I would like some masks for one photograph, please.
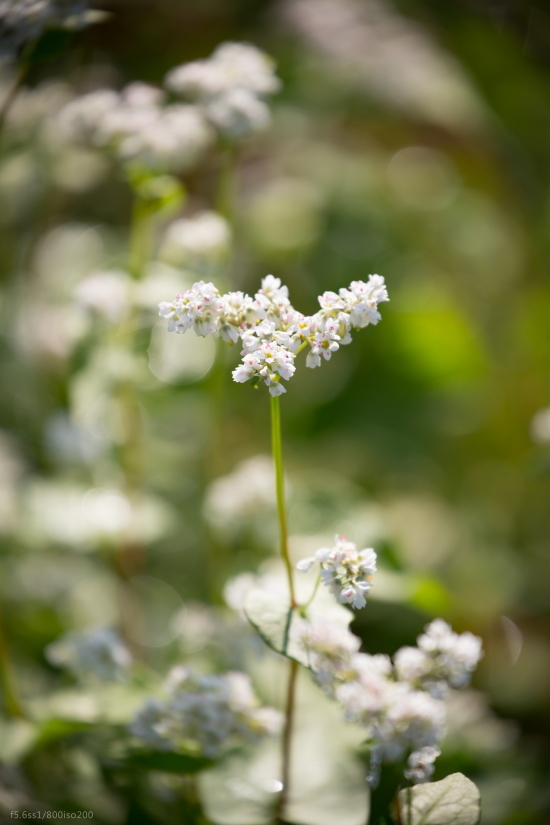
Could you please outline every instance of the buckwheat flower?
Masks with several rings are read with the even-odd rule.
[[[239,291],[225,294],[222,299],[223,303],[223,311],[219,321],[219,334],[222,339],[228,343],[235,344],[242,333],[242,327],[250,323],[255,323],[258,319],[255,309],[255,303],[252,298],[244,293]]]
[[[211,283],[199,281],[184,293],[177,295],[173,302],[160,302],[159,307],[159,315],[169,320],[168,330],[183,333],[192,327],[198,336],[203,337],[207,335],[216,333],[218,329],[218,318],[222,314],[224,306],[217,288]]]
[[[120,319],[128,305],[130,286],[130,277],[126,272],[114,270],[93,272],[81,281],[75,289],[74,296],[77,303],[108,321],[114,322]]]
[[[399,649],[394,656],[394,661],[396,672],[398,679],[412,683],[417,683],[421,681],[429,675],[432,669],[432,661],[420,648],[406,646]]]
[[[269,127],[271,119],[269,109],[266,104],[247,89],[238,87],[229,90],[224,94],[217,97],[205,104],[204,109],[207,118],[223,137],[232,140],[237,140],[245,138],[252,134],[263,131]]]
[[[432,667],[433,677],[445,680],[454,688],[461,688],[468,684],[472,674],[483,655],[481,639],[468,632],[461,634],[455,633],[449,625],[441,619],[436,619],[425,628],[425,633],[420,636],[417,641],[419,649],[432,658]]]
[[[216,758],[233,743],[244,741],[253,742],[266,735],[270,735],[280,730],[281,716],[275,709],[261,707],[253,691],[248,676],[242,673],[232,672],[217,676],[196,676],[186,667],[177,667],[170,673],[166,683],[168,698],[164,701],[149,701],[137,715],[130,728],[131,733],[150,748],[163,751],[179,751],[192,749],[208,757]]]
[[[259,96],[266,96],[280,89],[280,82],[274,73],[274,62],[260,50],[251,44],[228,42],[218,46],[210,58],[185,64],[170,71],[166,79],[166,86],[179,94],[195,99],[209,99],[221,95],[235,88],[245,89]]]
[[[289,297],[288,287],[281,285],[281,280],[271,275],[269,275],[262,279],[260,290],[255,294],[255,299],[261,309],[267,313],[267,317],[271,320],[279,320],[281,313],[287,311],[291,308]]]
[[[131,132],[120,144],[118,150],[120,157],[125,160],[138,160],[149,168],[170,171],[183,171],[195,164],[211,143],[211,133],[199,109],[193,106],[173,105],[156,113],[143,111],[143,122]]]
[[[405,691],[393,693],[392,700],[383,717],[377,721],[374,733],[385,759],[393,762],[402,760],[409,749],[416,750],[426,746],[436,745],[441,740],[445,732],[446,712],[444,702],[434,698],[424,691]]]
[[[66,104],[60,111],[56,122],[62,136],[70,140],[98,145],[104,144],[104,139],[101,135],[101,124],[105,117],[116,111],[119,101],[119,96],[115,91],[107,89],[101,89],[73,99]]]
[[[193,267],[199,267],[219,261],[228,253],[231,243],[231,230],[226,220],[220,215],[213,211],[205,211],[196,214],[189,218],[178,219],[168,226],[161,249],[161,257],[177,266],[186,265]]]
[[[359,638],[350,632],[347,627],[322,622],[308,623],[301,628],[298,634],[299,641],[308,654],[308,659],[316,680],[328,693],[333,694],[335,684],[351,677],[353,673],[352,659],[359,649],[361,643]]]
[[[241,334],[242,350],[241,355],[255,352],[263,343],[269,342],[273,342],[281,346],[294,352],[291,337],[289,333],[279,329],[272,321],[264,320],[250,328],[242,330]],[[264,311],[255,299],[251,306],[251,312],[257,317],[262,315]]]
[[[262,379],[268,388],[271,396],[277,396],[287,391],[280,382],[280,378],[287,380],[291,378],[295,371],[294,359],[295,355],[284,347],[274,342],[265,341],[254,351],[245,355],[242,363],[232,372],[233,380],[239,383],[245,382],[253,378]]]
[[[376,572],[376,553],[371,547],[357,552],[356,544],[348,541],[345,537],[335,536],[335,547],[319,549],[314,558],[300,561],[298,568],[301,572],[306,572],[317,562],[320,566],[320,575],[323,582],[342,604],[348,604],[354,608],[363,608],[366,604],[366,596],[372,586],[371,575]]]
[[[384,278],[378,275],[370,275],[367,283],[360,281],[353,281],[347,289],[340,289],[339,294],[346,304],[345,312],[349,313],[351,325],[360,329],[370,324],[376,324],[381,320],[381,316],[377,308],[379,303],[389,300]]]
[[[68,669],[81,678],[88,678],[92,677],[107,681],[123,681],[127,678],[129,668],[132,663],[132,656],[122,641],[117,631],[111,628],[100,628],[81,633],[70,633],[47,646],[45,651],[46,657],[52,664]]]
[[[314,333],[313,337],[310,341],[311,349],[306,358],[306,366],[312,368],[321,366],[321,356],[326,360],[330,360],[332,353],[339,349],[340,336],[335,331],[334,325],[324,331],[318,331]]]
[[[419,783],[428,781],[434,773],[435,767],[434,762],[441,753],[440,749],[436,746],[426,746],[410,754],[407,761],[408,766],[404,773],[405,777],[415,783]]]

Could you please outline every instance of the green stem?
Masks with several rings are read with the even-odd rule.
[[[151,214],[151,210],[150,203],[135,193],[135,198],[132,213],[132,218],[130,236],[129,262],[128,267],[130,272],[134,278],[138,280],[142,278],[146,263],[150,260],[152,251],[153,229],[153,218]]]
[[[26,717],[20,701],[12,669],[10,656],[3,625],[2,617],[0,614],[0,680],[4,696],[6,709],[11,716],[18,717]]]
[[[288,525],[286,509],[284,486],[284,475],[282,451],[280,401],[278,396],[271,396],[271,405],[272,450],[275,468],[277,505],[280,531],[280,547],[287,574],[291,605],[294,609],[298,607],[295,597],[293,570],[288,547]]]
[[[294,720],[296,686],[298,670],[298,663],[294,660],[289,660],[289,672],[285,710],[285,720],[282,741],[282,770],[281,775],[282,787],[278,802],[277,815],[277,821],[281,823],[285,822],[285,814],[289,796],[290,786],[291,756],[292,737]]]
[[[275,469],[277,506],[280,531],[280,540],[281,552],[287,573],[291,607],[295,609],[299,607],[296,601],[292,565],[290,558],[288,544],[288,522],[287,518],[284,485],[284,473],[282,447],[280,404],[279,397],[271,396],[272,449]],[[282,788],[278,803],[277,818],[279,822],[283,822],[290,789],[290,773],[292,737],[294,718],[296,684],[298,665],[294,660],[289,660],[289,674],[285,707],[285,719],[282,742]]]
[[[393,825],[394,821],[391,811],[392,805],[403,779],[402,770],[402,765],[384,764],[382,768],[378,787],[371,792],[371,800],[369,820],[368,821],[369,825]]]

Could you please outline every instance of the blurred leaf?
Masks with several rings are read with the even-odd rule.
[[[290,792],[285,821],[300,825],[362,825],[368,820],[369,798],[364,766],[356,755],[364,731],[345,722],[337,705],[326,697],[303,673],[298,682],[296,717],[291,766]],[[216,825],[262,825],[272,823],[280,784],[280,742],[271,740],[246,754],[236,754],[200,776],[199,787],[206,816]]]
[[[178,774],[189,774],[198,772],[206,769],[212,767],[214,761],[205,757],[191,755],[172,752],[164,752],[146,751],[131,753],[128,757],[129,764],[138,768],[146,769]]]
[[[296,612],[276,596],[265,591],[253,590],[248,595],[245,602],[245,613],[249,621],[269,647],[279,653],[297,661],[309,668],[309,659],[306,653],[295,641],[295,631],[300,622],[300,618]]]
[[[23,719],[11,719],[4,721],[0,721],[0,762],[6,764],[13,764],[19,762],[33,746],[35,740],[36,728],[31,722]]]
[[[79,720],[59,719],[50,719],[45,722],[39,727],[35,743],[35,747],[40,747],[75,733],[89,731],[95,728],[93,724]]]
[[[452,605],[452,599],[447,590],[441,582],[434,578],[428,577],[420,577],[413,580],[412,587],[412,594],[410,602],[417,607],[429,613],[435,614],[439,614],[448,612]]]
[[[351,612],[335,602],[328,607],[324,603],[322,608],[314,603],[309,607],[306,614],[302,616],[298,609],[292,609],[277,596],[269,592],[257,589],[250,592],[245,600],[245,613],[249,621],[269,647],[275,651],[308,667],[310,666],[309,657],[299,641],[300,631],[308,619],[334,622],[347,627],[353,618]]]
[[[401,819],[409,825],[477,825],[480,818],[480,792],[476,785],[461,773],[455,773],[438,782],[421,784],[399,792],[398,799]]]

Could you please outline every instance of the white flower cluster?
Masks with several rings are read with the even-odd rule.
[[[83,143],[111,151],[123,161],[137,161],[144,166],[155,171],[181,171],[193,166],[211,143],[212,132],[201,110],[197,106],[178,104],[165,105],[163,91],[145,83],[135,82],[124,88],[120,93],[107,89],[102,89],[77,97],[65,105],[59,113],[57,124],[62,136],[71,141]]]
[[[270,114],[264,98],[280,89],[280,82],[274,73],[274,65],[270,58],[254,46],[249,44],[227,42],[219,46],[209,59],[196,61],[174,68],[166,77],[166,87],[185,98],[197,102],[203,109],[207,118],[225,139],[237,140],[264,129],[270,124]]]
[[[282,723],[281,714],[273,708],[261,707],[254,693],[248,676],[239,672],[230,672],[223,675],[196,676],[186,667],[175,667],[169,675],[166,686],[169,697],[164,701],[151,698],[136,716],[129,730],[146,747],[160,751],[191,751],[210,758],[216,758],[234,741],[255,741],[263,736],[278,733]]]
[[[314,316],[303,316],[291,306],[286,285],[282,287],[280,279],[268,274],[254,299],[240,291],[221,296],[214,284],[200,281],[172,301],[159,303],[159,314],[169,321],[169,331],[183,333],[192,327],[198,336],[212,334],[233,345],[241,338],[243,362],[233,371],[233,379],[240,383],[252,379],[256,381],[263,380],[273,396],[286,392],[280,380],[289,380],[295,372],[294,359],[299,350],[309,345],[306,367],[314,368],[321,365],[321,357],[328,361],[340,345],[351,343],[351,329],[378,323],[381,317],[377,308],[379,303],[389,300],[383,277],[370,274],[368,282],[354,281],[348,289],[341,289],[339,293],[326,292],[318,298],[321,308]]]
[[[59,667],[66,668],[80,678],[94,678],[105,681],[125,681],[128,675],[128,671],[132,663],[132,656],[120,637],[117,631],[111,628],[99,628],[82,633],[69,633],[47,646],[45,650],[45,655],[49,662]]]
[[[355,544],[349,541],[345,537],[336,535],[333,548],[323,548],[317,551],[315,556],[301,560],[297,565],[297,569],[301,572],[309,572],[317,562],[320,566],[320,575],[323,583],[337,599],[341,604],[348,604],[354,608],[363,608],[366,604],[366,596],[372,586],[371,576],[376,572],[376,553],[371,547],[358,551]]]
[[[39,38],[45,29],[55,27],[69,26],[73,28],[81,28],[94,21],[94,15],[87,12],[89,0],[0,0],[0,58],[12,60],[18,57],[21,50],[27,43],[31,43]]]
[[[403,763],[406,777],[415,782],[426,781],[433,774],[435,760],[440,752],[438,746],[445,732],[446,714],[445,692],[432,692],[430,681],[423,681],[400,666],[402,651],[398,651],[393,661],[386,655],[371,655],[358,652],[360,641],[348,629],[327,624],[304,622],[299,638],[308,655],[312,671],[325,692],[340,703],[348,720],[360,723],[367,728],[371,759],[369,781],[374,788],[377,784],[382,762]],[[438,663],[437,676],[452,687],[465,686],[482,655],[481,640],[469,633],[458,635],[439,618],[426,627],[425,633],[418,638],[419,648],[406,648],[430,656],[435,663],[445,648],[446,661]]]
[[[403,647],[395,654],[395,666],[400,679],[404,679],[430,692],[436,697],[445,694],[448,685],[454,688],[461,688],[467,685],[482,655],[481,639],[469,632],[458,634],[442,619],[436,619],[426,627],[425,633],[418,638],[416,647]]]

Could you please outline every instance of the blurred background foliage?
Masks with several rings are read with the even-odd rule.
[[[539,6],[517,2],[405,0],[391,4],[378,0],[112,0],[110,20],[77,34],[50,32],[42,40],[0,138],[0,234],[1,314],[0,479],[1,583],[4,619],[24,697],[35,702],[68,684],[44,658],[43,648],[65,631],[118,621],[117,579],[108,556],[121,534],[147,544],[132,556],[124,575],[140,597],[146,619],[133,643],[139,654],[160,671],[184,658],[236,667],[244,653],[224,608],[223,583],[242,571],[267,570],[276,548],[266,394],[216,378],[212,340],[168,335],[156,317],[157,301],[171,298],[173,271],[153,261],[139,294],[144,313],[137,354],[125,351],[124,334],[108,344],[106,330],[73,299],[78,282],[96,268],[125,268],[131,197],[118,168],[96,151],[59,146],[47,121],[73,93],[140,79],[157,85],[172,66],[207,55],[223,40],[251,41],[275,58],[284,86],[273,102],[274,126],[239,149],[235,181],[235,250],[226,279],[233,287],[255,293],[260,278],[271,272],[288,284],[295,307],[313,313],[317,295],[375,272],[385,275],[390,295],[380,326],[366,331],[320,370],[300,372],[282,402],[293,552],[298,558],[324,545],[338,532],[376,548],[382,563],[370,600],[353,625],[371,654],[412,643],[426,621],[436,614],[483,637],[486,654],[475,680],[475,691],[458,711],[435,778],[462,769],[482,787],[484,825],[546,824],[550,809],[550,412],[550,279],[550,15]],[[93,759],[77,746],[45,759],[35,754],[19,774],[7,738],[0,768],[0,805],[6,813],[20,794],[67,806],[86,798],[98,822],[163,822],[167,813],[127,811],[104,790]],[[110,387],[123,374],[137,382],[145,437],[142,479],[131,503],[120,493],[124,422]],[[184,180],[188,195],[183,215],[215,205],[218,157],[212,156]],[[237,352],[224,352],[227,376]]]

